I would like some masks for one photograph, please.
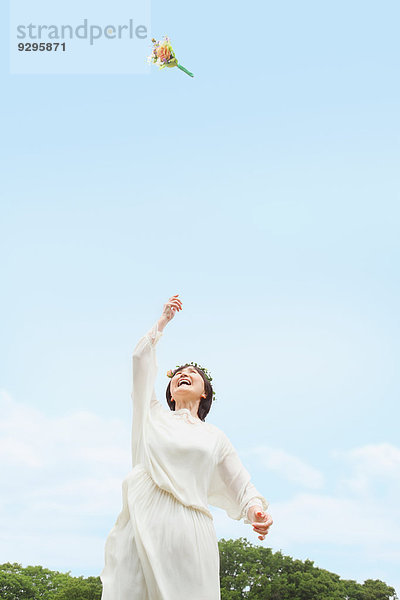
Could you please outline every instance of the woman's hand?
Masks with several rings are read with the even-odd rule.
[[[258,536],[260,540],[264,540],[266,535],[268,534],[269,527],[274,523],[270,515],[261,510],[259,506],[252,506],[248,511],[248,517],[249,521],[252,521],[253,530],[260,535]]]
[[[176,312],[182,310],[182,301],[178,298],[179,294],[178,294],[171,297],[164,305],[162,314],[158,322],[158,327],[159,331],[162,331],[167,323],[174,317]]]

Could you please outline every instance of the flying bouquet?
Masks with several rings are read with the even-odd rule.
[[[152,54],[148,57],[148,61],[155,64],[159,65],[160,69],[167,67],[177,67],[184,72],[190,76],[194,77],[193,73],[187,70],[186,68],[179,64],[171,45],[170,40],[166,35],[162,41],[158,41],[153,38],[152,40],[153,44],[153,49]]]

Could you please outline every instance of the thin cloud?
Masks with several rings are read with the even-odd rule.
[[[382,443],[378,444],[371,444],[341,452],[337,451],[332,455],[341,461],[346,469],[347,475],[341,480],[341,486],[343,490],[347,489],[353,493],[369,496],[379,489],[381,495],[385,496],[387,502],[392,502],[396,497],[396,504],[398,495],[400,491],[400,448],[388,443]]]
[[[130,469],[130,432],[127,424],[117,419],[107,420],[89,412],[79,412],[65,416],[49,416],[22,403],[16,402],[3,390],[0,394],[0,408],[2,415],[0,430],[0,456],[3,474],[0,484],[1,509],[0,524],[2,539],[0,546],[0,562],[13,561],[44,565],[53,568],[72,566],[70,558],[72,554],[78,555],[82,569],[87,565],[101,565],[105,538],[121,507],[121,482]]]
[[[296,456],[288,453],[283,450],[264,446],[259,446],[246,453],[258,457],[264,467],[269,470],[274,471],[287,480],[303,487],[314,489],[318,489],[322,487],[324,483],[324,477],[322,473]]]

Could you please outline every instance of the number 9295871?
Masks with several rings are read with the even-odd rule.
[[[30,43],[27,42],[23,43],[18,43],[18,50],[22,52],[22,51],[29,52],[43,52],[62,51],[66,51],[66,42],[60,43],[47,42],[34,43]]]

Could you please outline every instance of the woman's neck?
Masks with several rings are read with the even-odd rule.
[[[198,410],[200,402],[199,400],[194,401],[190,400],[184,401],[186,400],[180,399],[179,400],[175,400],[175,411],[177,411],[184,408],[189,410],[193,417],[198,418]]]

